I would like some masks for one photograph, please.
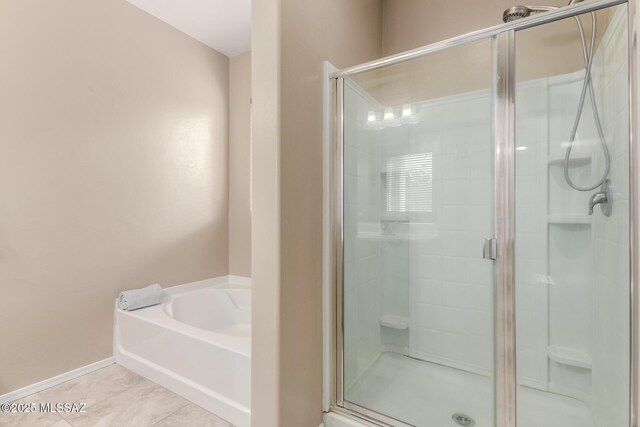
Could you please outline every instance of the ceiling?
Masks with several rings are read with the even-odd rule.
[[[130,3],[227,56],[232,57],[250,50],[251,32],[251,0],[126,0]]]

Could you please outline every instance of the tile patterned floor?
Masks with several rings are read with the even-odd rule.
[[[5,427],[161,427],[233,427],[232,425],[166,389],[118,365],[114,364],[16,401],[16,403],[72,403],[77,402],[86,403],[85,412],[79,413],[0,413],[0,426]]]

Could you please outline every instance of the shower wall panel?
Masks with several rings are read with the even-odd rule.
[[[491,100],[488,90],[412,104],[415,112],[414,122],[395,128],[388,128],[383,131],[382,168],[401,157],[423,156],[429,161],[424,170],[429,174],[429,201],[425,209],[396,213],[397,240],[382,243],[386,254],[383,275],[383,293],[387,289],[386,295],[404,296],[406,302],[384,302],[390,313],[409,316],[409,354],[414,357],[489,375],[491,367],[492,343],[492,307],[491,264],[481,257],[482,239],[492,234],[492,175]],[[388,221],[393,220],[393,215],[382,209]]]

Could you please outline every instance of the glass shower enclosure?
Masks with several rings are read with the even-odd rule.
[[[635,194],[634,102],[636,78],[628,41],[636,39],[628,24],[635,3],[609,0],[573,5],[334,73],[335,124],[332,175],[333,388],[333,408],[380,425],[398,426],[557,427],[636,427],[636,327]],[[582,44],[578,24],[585,29]]]

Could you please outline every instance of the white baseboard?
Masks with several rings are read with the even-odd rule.
[[[78,368],[45,380],[19,389],[0,396],[0,403],[7,403],[30,395],[52,387],[94,371],[105,367],[114,363],[114,358],[111,357],[106,359]]]

